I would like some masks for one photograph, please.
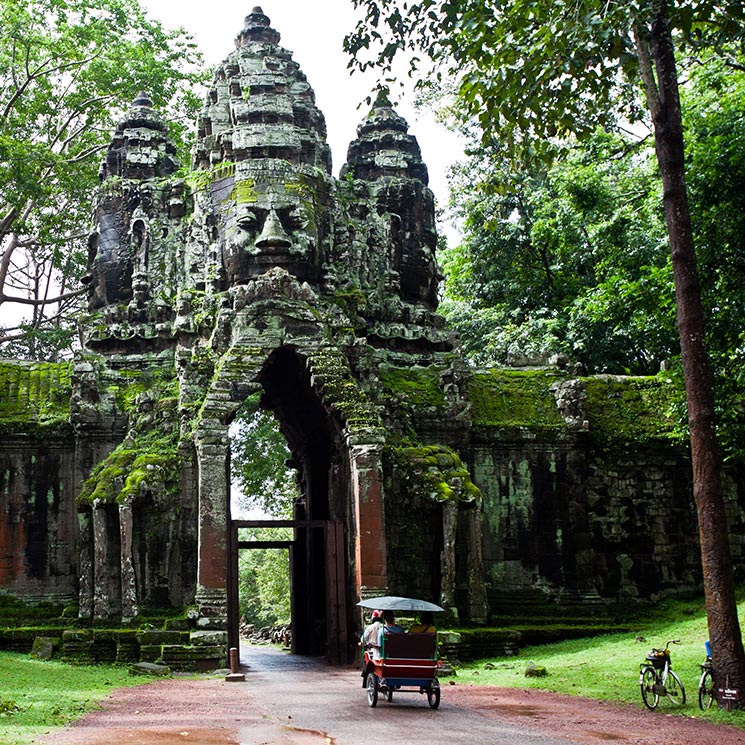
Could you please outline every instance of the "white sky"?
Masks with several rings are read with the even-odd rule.
[[[368,111],[367,105],[358,106],[372,90],[376,81],[374,74],[351,76],[347,66],[348,59],[342,48],[343,36],[354,28],[356,15],[350,0],[213,0],[140,0],[150,14],[171,28],[182,26],[191,34],[202,51],[206,65],[211,66],[221,63],[234,48],[234,39],[244,25],[244,18],[258,4],[281,36],[280,44],[291,51],[315,92],[317,105],[325,116],[333,159],[333,171],[336,176],[346,159],[347,146],[356,136],[356,127]],[[410,133],[416,136],[430,175],[430,185],[440,205],[445,205],[448,197],[446,175],[448,167],[462,155],[462,148],[456,136],[437,123],[432,114],[413,110],[413,93],[396,104],[397,111],[408,120]]]

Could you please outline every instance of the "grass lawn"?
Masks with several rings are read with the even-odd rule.
[[[643,709],[639,686],[639,665],[652,647],[662,648],[668,639],[679,639],[681,644],[671,646],[672,667],[679,675],[686,689],[686,704],[682,707],[674,707],[664,698],[660,700],[659,711],[707,718],[713,721],[730,723],[745,728],[745,712],[701,711],[698,706],[699,665],[705,658],[704,642],[709,637],[702,601],[670,601],[652,608],[645,619],[640,619],[634,632],[580,639],[524,648],[515,656],[465,663],[457,669],[456,683],[542,689],[556,692],[618,702],[631,703]],[[531,662],[547,668],[546,678],[525,678],[525,669]],[[745,618],[745,600],[738,605],[740,619]]]
[[[61,727],[92,709],[116,687],[152,682],[151,678],[129,676],[128,668],[108,665],[92,666],[71,666],[53,661],[43,662],[32,659],[27,655],[0,651],[0,745],[26,745],[34,741],[34,737],[57,727]]]

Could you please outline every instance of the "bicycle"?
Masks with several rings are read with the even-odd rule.
[[[639,683],[644,704],[648,709],[653,710],[657,707],[661,696],[665,696],[672,704],[681,706],[685,704],[686,698],[684,687],[679,677],[672,669],[669,645],[681,643],[679,640],[668,640],[664,649],[653,649],[646,657],[645,661],[640,664]]]
[[[708,710],[716,700],[716,693],[714,673],[714,669],[711,656],[710,645],[708,641],[705,643],[706,653],[706,660],[700,666],[702,672],[698,688],[698,697],[700,710]]]

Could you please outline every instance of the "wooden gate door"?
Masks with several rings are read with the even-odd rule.
[[[325,548],[326,640],[327,659],[332,664],[346,664],[350,657],[350,647],[348,626],[347,591],[343,520],[337,520],[232,520],[230,526],[228,541],[229,564],[228,569],[228,647],[239,647],[239,597],[238,556],[240,550],[262,548],[288,548],[291,562],[299,532],[321,531],[324,538]],[[294,530],[295,539],[287,541],[240,541],[238,535],[239,528],[290,528]],[[295,588],[291,584],[291,602],[293,609],[293,624],[296,620]]]

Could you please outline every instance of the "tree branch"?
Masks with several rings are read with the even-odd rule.
[[[654,73],[650,51],[650,43],[649,34],[646,29],[642,29],[639,25],[635,24],[632,31],[634,42],[636,48],[639,65],[639,73],[644,87],[647,106],[654,121],[659,115],[662,108],[659,91]]]
[[[24,305],[39,307],[56,303],[72,298],[79,297],[87,292],[87,288],[83,288],[73,291],[51,298],[35,299],[37,298],[26,298],[6,295],[0,291],[0,303],[5,302],[13,302]]]
[[[18,240],[16,236],[12,236],[9,246],[4,250],[2,258],[0,261],[0,298],[5,285],[8,271],[13,253],[18,246]],[[25,219],[28,215],[33,207],[33,201],[28,199],[20,219]],[[19,215],[16,210],[16,217]],[[0,232],[0,237],[4,234]]]

